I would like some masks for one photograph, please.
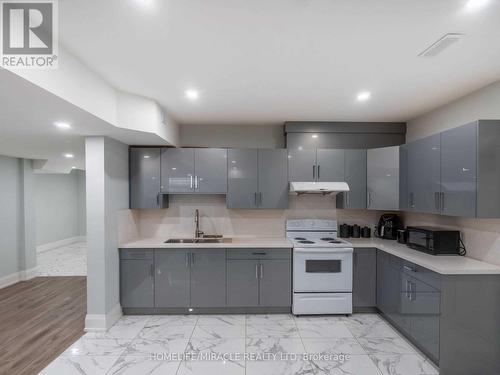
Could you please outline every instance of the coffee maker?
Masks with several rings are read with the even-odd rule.
[[[396,240],[397,238],[398,230],[403,229],[403,225],[402,221],[398,215],[391,213],[387,213],[382,215],[381,216],[375,231],[375,236],[380,238],[392,240]]]

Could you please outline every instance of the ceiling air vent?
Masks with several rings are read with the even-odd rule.
[[[448,33],[436,41],[418,55],[422,57],[432,57],[436,56],[453,44],[457,42],[465,36],[465,34],[455,33]]]

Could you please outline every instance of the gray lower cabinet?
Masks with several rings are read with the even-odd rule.
[[[190,265],[189,252],[182,249],[169,249],[165,251],[159,250],[155,252],[155,306],[162,308],[176,308],[189,306],[190,302]]]
[[[367,154],[367,150],[345,150],[345,179],[351,191],[337,194],[337,208],[362,209],[366,209],[367,203]]]
[[[259,260],[237,259],[227,259],[227,306],[234,307],[259,306]]]
[[[161,148],[134,148],[129,149],[130,189],[130,209],[143,209],[166,208],[168,201],[160,194],[161,172]]]
[[[153,251],[143,250],[122,250],[120,257],[120,298],[121,306],[125,308],[149,308],[154,306],[155,289],[154,276],[154,264]]]
[[[161,177],[162,192],[169,193],[225,194],[227,191],[227,150],[214,148],[199,149],[187,148],[166,148],[162,150]]]
[[[291,252],[289,249],[285,250],[281,250],[244,249],[240,250],[230,249],[227,254],[227,307],[291,307]]]
[[[283,149],[228,149],[228,191],[226,199],[228,208],[273,209],[288,208],[288,182],[287,159],[287,151]]]
[[[190,253],[191,257],[190,276],[191,295],[190,304],[191,307],[226,307],[226,252],[219,249],[204,249],[202,250],[192,250]]]
[[[367,208],[378,210],[399,210],[399,200],[400,178],[399,170],[400,156],[400,146],[393,146],[384,148],[372,149],[367,150]]]
[[[361,310],[364,308],[372,308],[376,306],[376,274],[377,254],[375,249],[367,248],[355,248],[353,255],[353,307]]]

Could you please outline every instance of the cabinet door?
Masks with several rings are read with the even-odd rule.
[[[235,260],[231,259],[227,261],[227,306],[234,307],[255,307],[259,305],[259,262],[256,260]]]
[[[288,208],[289,185],[288,180],[287,151],[283,149],[261,149],[258,153],[258,175],[259,187],[258,191],[259,195],[259,208],[274,209],[281,209]]]
[[[196,193],[215,194],[225,194],[227,191],[227,149],[211,148],[207,148],[205,149],[195,149],[194,151],[195,163],[195,176],[194,185]]]
[[[410,205],[410,210],[418,212],[439,214],[439,198],[441,190],[440,185],[441,176],[440,147],[440,135],[438,134],[408,144],[408,189]]]
[[[140,260],[120,260],[120,299],[122,307],[129,308],[146,308],[154,307],[154,275],[153,260]]]
[[[441,189],[442,193],[441,202],[441,213],[447,215],[455,216],[472,217],[476,217],[477,181],[477,174],[476,170],[477,162],[477,123],[467,125],[452,129],[441,133]]]
[[[399,210],[399,146],[385,148],[371,149],[367,150],[367,208],[379,210]]]
[[[161,160],[159,148],[130,148],[130,209],[144,209],[161,208],[160,190]]]
[[[190,265],[189,252],[185,250],[172,250],[159,250],[155,251],[155,264],[156,268],[155,279],[155,306],[160,308],[177,307],[188,307],[190,299]]]
[[[215,249],[212,250],[206,249],[196,250],[191,251],[191,302],[190,306],[195,307],[222,307],[226,306],[226,254],[225,250]]]
[[[270,307],[273,306],[283,306],[281,307],[291,306],[291,262],[288,260],[260,260],[259,271],[260,282],[259,295],[260,297],[259,302],[260,306]]]
[[[345,150],[345,181],[349,184],[350,191],[338,194],[337,195],[337,205],[339,208],[360,209],[366,209],[367,200],[366,185],[367,181],[366,179],[367,155],[366,150]]]
[[[190,193],[194,191],[194,150],[187,148],[167,148],[162,150],[162,182],[161,184],[164,192],[173,193]]]
[[[288,149],[288,159],[289,181],[302,182],[311,182],[316,180],[316,149]]]
[[[409,210],[409,205],[408,182],[408,145],[400,145],[399,148],[399,173],[400,177],[399,182],[399,210]]]
[[[317,149],[317,166],[316,177],[318,181],[329,182],[334,182],[345,181],[345,151],[341,149]]]
[[[365,249],[355,248],[353,256],[353,307],[376,307],[376,254],[377,254],[375,249]]]
[[[416,343],[437,363],[439,359],[440,307],[441,296],[440,292],[420,281],[412,278],[412,292],[410,293],[412,318],[411,321],[411,336]]]
[[[258,151],[255,149],[228,149],[228,192],[226,197],[227,207],[232,209],[243,208],[257,208],[258,176]]]

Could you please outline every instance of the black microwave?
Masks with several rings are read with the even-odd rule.
[[[461,245],[460,232],[455,230],[448,230],[431,227],[407,227],[407,247],[433,255],[461,255],[462,249]]]

